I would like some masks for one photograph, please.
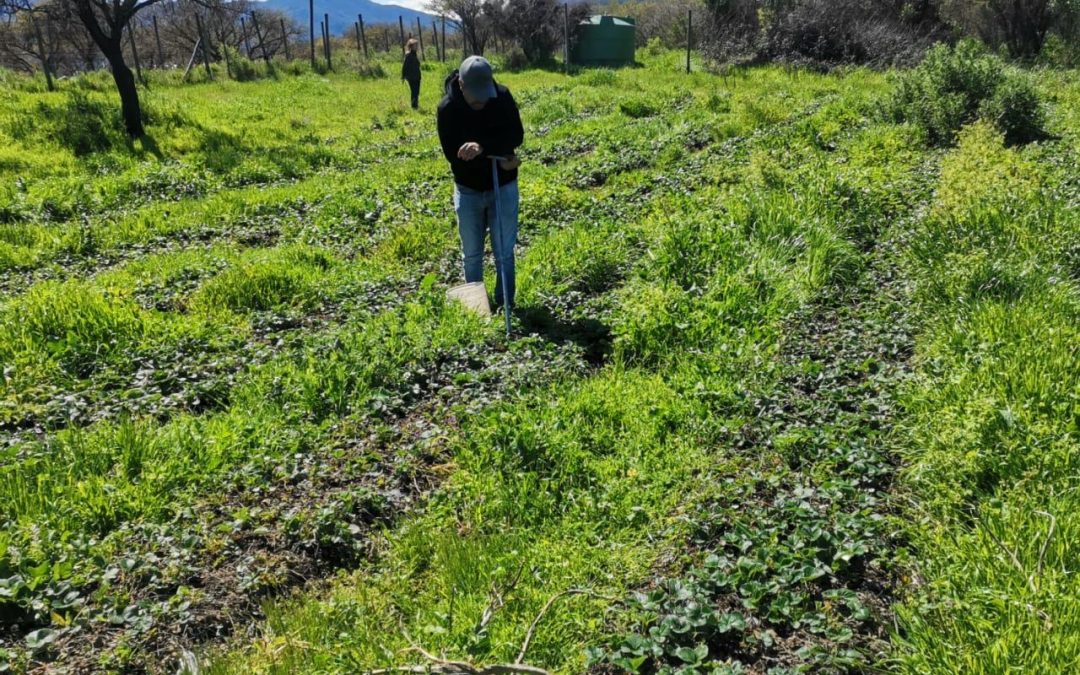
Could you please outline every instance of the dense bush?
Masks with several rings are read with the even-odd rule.
[[[240,56],[239,51],[228,49],[230,56],[228,57],[231,61],[230,65],[233,79],[243,82],[252,81],[260,77],[259,69],[255,63],[251,59]]]
[[[568,19],[571,26],[575,26],[592,12],[587,3],[578,3],[569,9],[565,18],[562,4],[553,0],[507,0],[503,2],[485,2],[483,11],[495,34],[515,44],[523,53],[528,62],[534,64],[550,61],[558,48],[563,42],[564,20]]]
[[[1012,145],[1037,139],[1042,134],[1043,114],[1041,102],[1031,84],[1020,73],[1010,73],[1000,58],[983,50],[979,44],[972,41],[965,41],[954,47],[939,45],[931,50],[922,64],[902,77],[890,105],[893,118],[899,121],[909,121],[923,130],[929,142],[935,145],[952,145],[961,127],[982,118],[995,125]]]
[[[710,56],[721,62],[756,62],[777,61],[827,67],[853,63],[881,66],[914,64],[932,43],[946,36],[943,24],[938,20],[934,2],[894,2],[890,0],[781,0],[770,2],[759,0],[708,0],[715,25],[705,49]]]
[[[654,41],[658,45],[668,48],[685,48],[687,12],[693,10],[695,18],[704,16],[702,0],[640,0],[636,2],[620,2],[616,0],[609,0],[606,4],[597,8],[598,13],[634,18],[636,25],[636,39],[638,47],[647,47]],[[696,18],[694,23],[698,24],[700,31],[701,23],[700,18]]]
[[[948,20],[970,35],[975,36],[996,48],[1004,48],[1012,58],[1027,59],[1039,56],[1051,39],[1065,45],[1075,44],[1080,34],[1080,3],[1075,0],[949,0],[942,3],[942,8]]]

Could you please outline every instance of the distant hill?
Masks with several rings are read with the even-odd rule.
[[[415,25],[416,17],[420,17],[425,28],[430,27],[431,15],[395,5],[378,4],[369,0],[315,0],[316,24],[316,33],[318,33],[318,24],[324,13],[329,14],[331,34],[339,35],[351,30],[358,14],[363,14],[365,24],[388,23],[397,23],[399,15],[406,21],[406,30]],[[266,0],[264,4],[267,8],[280,10],[293,17],[306,27],[309,19],[309,7],[308,0]]]

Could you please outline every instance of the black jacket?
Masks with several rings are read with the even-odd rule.
[[[493,189],[492,173],[490,156],[512,157],[524,140],[524,131],[517,105],[508,89],[496,83],[497,98],[492,100],[480,111],[473,110],[467,103],[458,83],[458,72],[454,71],[445,81],[445,95],[438,107],[437,119],[439,137],[445,157],[449,161],[456,183],[471,189],[485,191]],[[485,152],[478,158],[468,162],[458,159],[457,152],[466,142],[478,142]],[[517,170],[506,171],[499,168],[499,185],[506,185],[517,179]]]
[[[402,79],[410,81],[421,81],[421,68],[419,58],[415,52],[408,52],[404,59],[402,67]]]

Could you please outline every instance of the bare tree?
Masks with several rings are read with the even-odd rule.
[[[162,0],[58,0],[54,5],[68,11],[78,19],[109,64],[121,102],[122,114],[127,132],[131,137],[140,137],[144,135],[141,109],[134,75],[126,62],[123,49],[125,33],[134,18],[142,11]],[[29,0],[0,0],[0,6],[8,14],[33,13],[36,9]]]
[[[483,55],[487,42],[491,36],[491,27],[489,18],[485,13],[485,2],[481,0],[430,0],[428,4],[429,10],[437,14],[445,15],[453,26],[465,39],[466,49],[477,55]]]
[[[52,17],[54,26],[60,35],[64,46],[60,61],[60,67],[65,74],[71,74],[82,71],[94,71],[102,66],[102,55],[94,41],[81,23],[71,10],[71,6],[66,3],[61,3],[63,13],[58,17]]]
[[[623,3],[616,0],[608,0],[607,4],[603,6],[602,13],[633,18],[636,24],[636,39],[638,46],[645,46],[651,39],[656,38],[666,47],[686,47],[686,28],[687,12],[692,10],[697,17],[704,17],[704,0],[647,0],[630,3]]]
[[[0,4],[0,10],[5,18],[0,30],[0,62],[14,68],[32,73],[40,68],[46,76],[47,88],[51,91],[55,89],[53,78],[56,68],[56,57],[59,51],[59,42],[56,31],[52,30],[49,16],[51,7],[46,4],[33,4],[28,0],[11,0],[5,4]]]
[[[521,48],[530,64],[550,60],[563,41],[564,9],[560,0],[496,0],[485,3],[484,13],[491,21],[493,29],[503,38],[511,41]],[[575,4],[569,13],[570,24],[575,26],[592,12],[589,4]]]
[[[945,0],[945,11],[949,18],[965,30],[978,36],[992,45],[1004,45],[1014,58],[1028,58],[1036,56],[1041,52],[1048,36],[1056,30],[1065,41],[1077,39],[1075,28],[1080,20],[1080,3],[1076,0]]]

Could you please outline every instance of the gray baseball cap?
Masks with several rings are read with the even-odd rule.
[[[459,69],[459,73],[463,86],[472,98],[480,100],[488,100],[498,97],[493,77],[492,66],[486,59],[480,56],[471,56],[463,61]]]

